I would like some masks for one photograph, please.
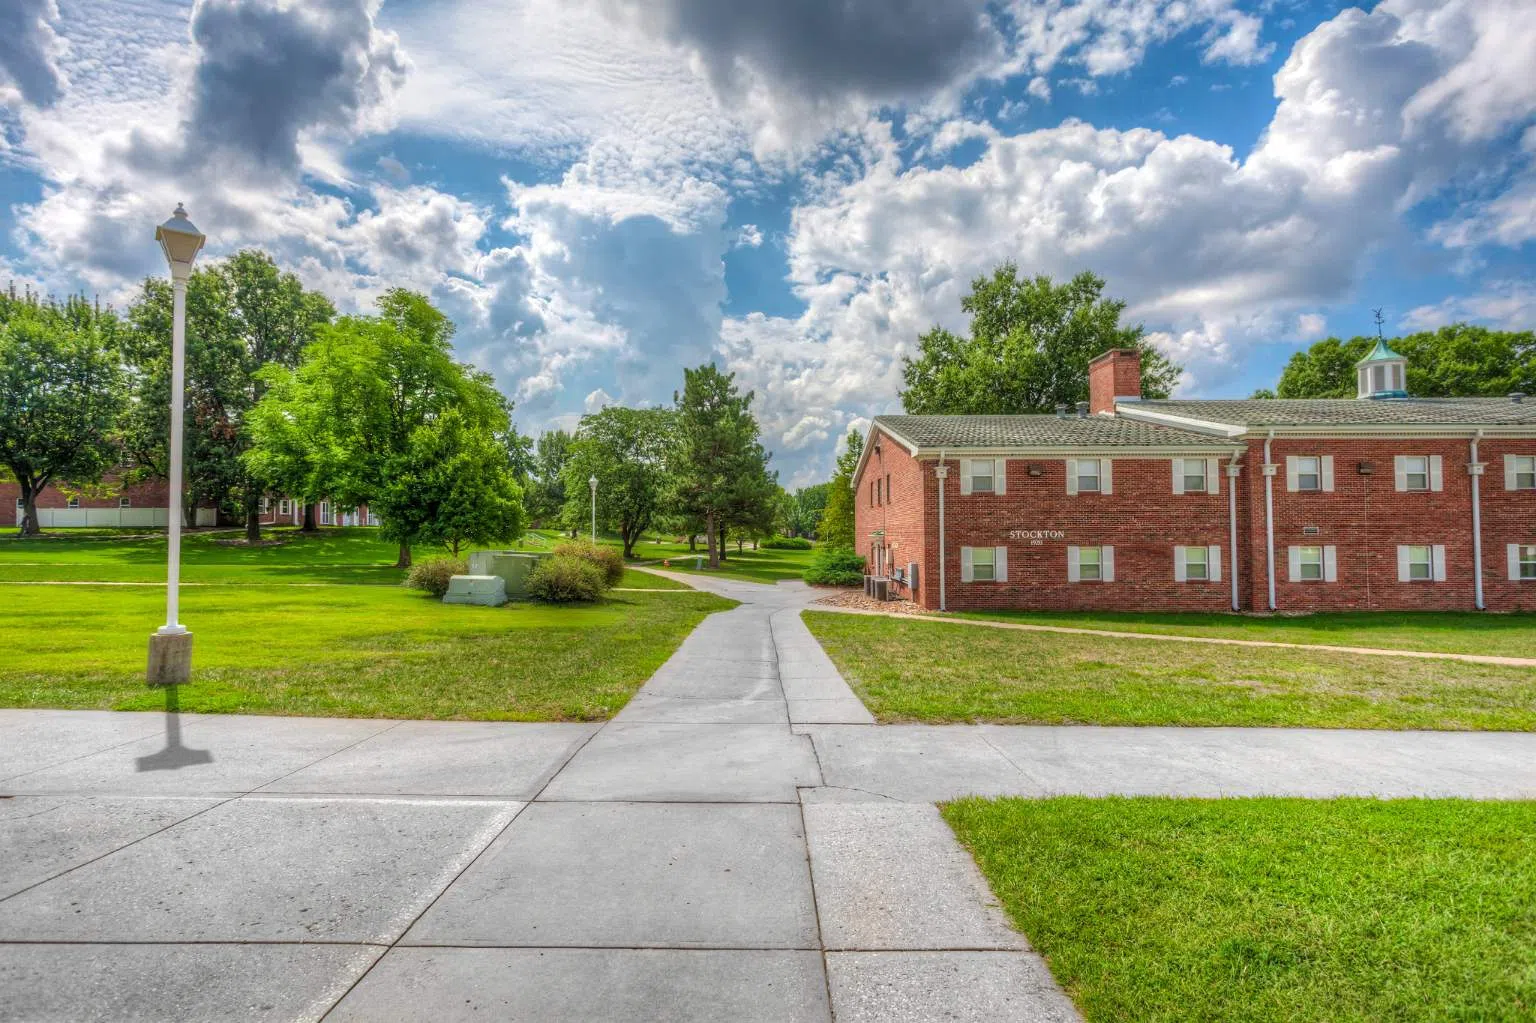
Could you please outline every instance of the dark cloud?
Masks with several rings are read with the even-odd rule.
[[[879,100],[896,100],[949,84],[973,70],[978,59],[1002,44],[981,0],[766,0],[740,3],[721,0],[604,0],[610,7],[630,13],[654,32],[696,51],[706,64],[718,90],[732,91],[744,87],[743,71],[754,73],[776,86],[812,100],[834,100],[850,95]]]
[[[376,31],[367,0],[310,0],[290,5],[271,0],[199,0],[191,18],[191,32],[198,49],[187,132],[188,143],[242,154],[263,168],[289,170],[298,166],[298,137],[306,130],[349,130],[404,77],[407,63],[394,35]]]
[[[60,97],[63,87],[62,78],[54,60],[56,37],[51,26],[59,16],[54,0],[0,0],[0,84],[7,79],[13,83],[27,102],[40,107],[49,106]]]

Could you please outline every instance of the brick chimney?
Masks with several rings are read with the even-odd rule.
[[[1088,367],[1091,414],[1113,412],[1115,398],[1139,398],[1141,394],[1140,354],[1138,350],[1121,348],[1108,350],[1090,362]]]

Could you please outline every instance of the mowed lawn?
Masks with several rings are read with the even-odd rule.
[[[1015,631],[945,623],[807,611],[803,619],[870,710],[883,722],[1239,726],[1296,726],[1411,729],[1536,730],[1536,668],[1493,666],[1452,661],[1343,654],[1317,650],[1259,649],[1221,645]]]
[[[965,800],[944,806],[944,815],[976,860],[1013,922],[1046,958],[1054,975],[1090,1021],[1241,1023],[1430,1021],[1525,1021],[1536,1019],[1536,803],[1262,799],[1212,800],[1059,798],[1044,800]]]
[[[393,551],[363,530],[325,531],[315,538],[280,532],[281,545],[255,548],[226,546],[205,533],[188,538],[185,576],[201,583],[183,587],[181,619],[194,633],[194,677],[177,695],[183,711],[308,715],[505,720],[590,720],[611,717],[707,614],[733,606],[730,601],[684,589],[674,593],[614,593],[596,605],[555,607],[520,602],[494,609],[448,605],[399,584],[405,573],[392,567]],[[0,540],[0,567],[31,576],[33,583],[0,581],[0,706],[155,710],[165,697],[143,682],[148,636],[164,619],[164,587],[107,583],[140,582],[147,552],[163,558],[164,540],[60,533],[39,541]],[[103,584],[37,585],[49,577]],[[652,577],[638,573],[634,582],[651,586]],[[370,582],[336,583],[335,578],[366,579]]]
[[[1536,658],[1536,614],[1494,614],[1475,612],[1382,612],[1328,613],[1292,616],[1245,616],[1225,614],[1114,612],[1033,612],[989,611],[950,613],[958,618],[1125,632],[1180,635],[1282,642],[1476,654]]]

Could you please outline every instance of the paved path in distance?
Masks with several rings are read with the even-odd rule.
[[[798,618],[813,590],[684,577],[745,603],[706,619],[622,712],[607,725],[373,721],[0,709],[0,1020],[597,1020],[740,1021],[1075,1020],[1077,1015],[1025,940],[1009,927],[932,802],[969,793],[1371,794],[1536,797],[1536,735],[1233,729],[876,727]]]

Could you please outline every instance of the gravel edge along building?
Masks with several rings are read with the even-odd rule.
[[[879,586],[930,609],[1143,610],[1147,611],[1536,610],[1536,398],[1413,398],[1406,393],[1406,361],[1383,343],[1359,363],[1356,399],[1145,400],[1140,397],[1140,360],[1136,350],[1109,350],[1089,364],[1090,401],[1049,416],[877,416],[855,473],[856,542]]]

